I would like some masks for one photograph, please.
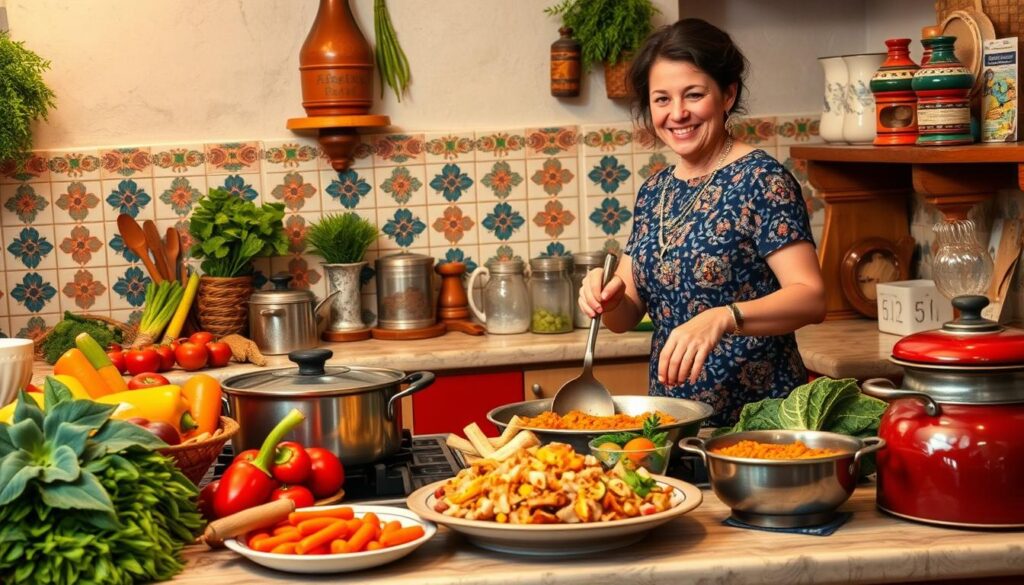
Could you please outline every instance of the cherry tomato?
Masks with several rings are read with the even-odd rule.
[[[110,352],[111,351],[119,351],[117,352],[123,351],[123,349],[122,345],[117,343],[112,342],[107,345],[106,351]]]
[[[215,519],[213,508],[213,502],[214,496],[220,484],[220,479],[209,482],[200,492],[198,502],[199,510],[208,521]]]
[[[209,353],[209,365],[212,367],[222,367],[227,365],[232,355],[230,346],[223,342],[218,341],[206,343],[205,345]]]
[[[188,339],[191,342],[200,345],[205,345],[210,342],[214,340],[213,334],[205,331],[200,331],[192,334]]]
[[[169,346],[165,345],[161,345],[154,348],[160,357],[160,365],[157,371],[162,372],[167,371],[173,368],[175,364],[175,355],[174,350]]]
[[[313,447],[305,449],[312,462],[312,471],[306,484],[317,498],[324,498],[335,494],[343,486],[345,477],[343,465],[335,454],[323,448]]]
[[[271,492],[270,501],[282,499],[292,499],[295,503],[295,507],[298,508],[313,506],[315,502],[315,498],[309,489],[300,485],[284,485]]]
[[[179,365],[184,369],[188,371],[192,371],[200,369],[207,365],[208,357],[208,352],[205,346],[190,342],[179,345],[175,352],[175,356]]]
[[[180,444],[180,435],[176,429],[168,423],[157,421],[151,421],[145,418],[139,417],[133,417],[125,421],[141,427],[149,431],[159,439],[170,445],[175,445]]]
[[[113,364],[122,375],[128,372],[126,361],[123,352],[120,350],[113,350],[107,352],[108,357],[110,358]]]
[[[301,484],[305,482],[312,470],[312,460],[304,447],[299,443],[292,441],[285,441],[277,445],[272,473],[275,479],[285,484]]]
[[[124,357],[127,369],[130,374],[134,376],[139,374],[156,371],[160,363],[160,356],[153,348],[149,347],[139,350],[130,350],[124,353]]]
[[[144,388],[148,388],[168,385],[169,382],[167,378],[159,374],[151,372],[148,372],[136,375],[129,380],[127,385],[130,390],[136,390]]]

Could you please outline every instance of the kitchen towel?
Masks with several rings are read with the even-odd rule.
[[[801,534],[820,536],[827,536],[832,534],[852,517],[852,512],[840,512],[832,520],[824,524],[814,526],[793,528],[778,528],[757,526],[745,523],[730,517],[726,518],[722,523],[724,525],[739,528],[759,530],[782,533]]]

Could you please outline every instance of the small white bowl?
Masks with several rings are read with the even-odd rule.
[[[237,539],[229,539],[224,542],[228,548],[256,563],[277,570],[298,573],[335,573],[356,571],[382,565],[403,558],[433,537],[437,530],[435,523],[424,520],[417,514],[405,509],[385,506],[363,505],[347,505],[352,508],[357,518],[371,512],[375,513],[382,522],[397,520],[405,527],[419,525],[423,527],[425,535],[415,541],[383,549],[353,553],[318,555],[279,554],[254,551]],[[308,509],[322,511],[343,506],[320,506]]]
[[[29,339],[15,338],[0,338],[0,406],[8,404],[16,399],[18,392],[24,388],[31,381],[33,357],[33,341]]]

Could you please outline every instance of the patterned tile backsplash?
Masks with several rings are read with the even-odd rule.
[[[491,258],[563,255],[595,249],[621,249],[630,233],[635,192],[643,180],[675,161],[674,153],[655,147],[628,122],[595,125],[376,135],[364,136],[351,169],[335,173],[313,139],[142,146],[38,152],[21,168],[0,165],[0,225],[4,251],[0,256],[0,334],[33,337],[57,322],[64,310],[102,315],[125,321],[138,319],[148,276],[139,258],[125,247],[115,224],[118,213],[155,221],[162,234],[168,227],[178,230],[186,250],[192,243],[187,229],[192,208],[210,188],[221,187],[253,202],[283,202],[290,255],[257,260],[257,285],[264,286],[271,273],[289,272],[294,286],[309,289],[322,298],[327,286],[317,257],[306,253],[306,227],[328,213],[355,212],[379,226],[382,235],[367,253],[367,261],[402,250],[430,254],[441,262],[464,261],[471,270]],[[802,183],[817,237],[821,236],[822,206],[807,183],[806,164],[789,158],[789,145],[819,141],[817,114],[747,118],[733,122],[734,136],[766,150],[785,164]],[[367,321],[376,319],[375,285],[371,277],[364,287],[363,306]]]

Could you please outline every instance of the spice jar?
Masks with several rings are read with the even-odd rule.
[[[420,329],[432,326],[436,321],[436,316],[432,281],[434,258],[428,255],[401,253],[379,258],[375,261],[378,311],[378,327],[383,329],[398,330]]]
[[[574,264],[572,276],[573,288],[573,300],[578,299],[583,280],[588,272],[594,268],[602,268],[607,252],[603,251],[577,253],[573,255],[573,264]],[[589,328],[591,323],[591,318],[580,309],[577,302],[574,302],[574,324],[576,328]]]
[[[529,285],[532,311],[530,330],[535,333],[563,333],[573,331],[573,286],[569,274],[572,262],[571,258],[556,256],[534,258],[530,260],[531,275]]]
[[[557,97],[576,97],[580,95],[581,75],[581,44],[572,37],[572,29],[565,27],[559,29],[560,38],[551,45],[550,52],[550,87],[551,95]]]
[[[477,318],[485,324],[487,333],[494,334],[512,334],[523,333],[529,330],[531,319],[529,295],[524,277],[524,263],[520,260],[489,260],[484,267],[477,268],[472,274],[468,283],[470,309]],[[482,291],[483,312],[475,303],[473,293],[475,280],[481,276],[490,277]]]

